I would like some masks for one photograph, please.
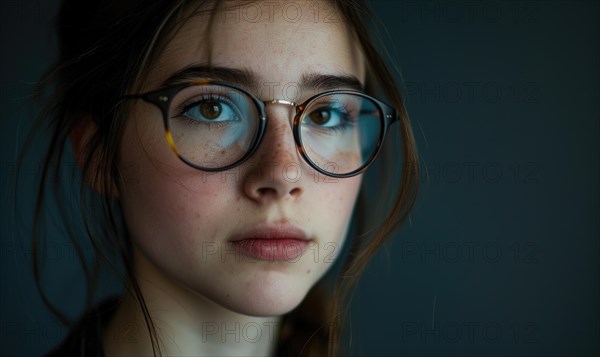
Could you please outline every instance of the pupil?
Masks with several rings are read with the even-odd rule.
[[[203,102],[200,107],[201,114],[206,118],[209,119],[214,119],[218,118],[221,113],[222,109],[221,104],[216,101],[206,101],[208,102]]]
[[[325,123],[329,120],[330,116],[330,115],[329,111],[323,110],[321,111],[316,111],[310,114],[311,120],[315,123],[320,125]]]

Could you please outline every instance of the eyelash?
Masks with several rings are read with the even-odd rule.
[[[317,128],[325,132],[332,132],[339,133],[344,131],[355,126],[357,122],[350,114],[347,104],[342,104],[339,106],[334,106],[330,107],[331,109],[339,112],[341,116],[341,121],[343,124],[338,126],[332,127],[325,127],[317,125],[313,125]]]
[[[199,97],[197,96],[192,99],[188,99],[178,106],[177,105],[175,118],[179,116],[184,115],[184,113],[192,108],[199,103],[205,101],[214,101],[223,102],[235,109],[235,105],[227,98],[216,94],[204,94]]]
[[[217,128],[228,125],[226,122],[203,122],[189,118],[184,114],[191,109],[199,103],[206,101],[214,101],[223,102],[232,108],[235,108],[235,104],[231,102],[228,98],[212,93],[209,94],[204,94],[185,101],[181,104],[175,109],[175,114],[170,118],[180,118],[185,119],[187,125],[206,125]]]

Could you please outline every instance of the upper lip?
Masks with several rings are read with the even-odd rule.
[[[289,223],[279,224],[268,224],[264,223],[255,226],[248,230],[234,236],[230,241],[238,241],[250,239],[286,239],[309,240],[307,234],[301,229]]]

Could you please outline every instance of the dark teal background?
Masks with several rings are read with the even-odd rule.
[[[403,76],[407,104],[423,160],[422,191],[410,225],[406,225],[372,263],[361,282],[352,307],[352,352],[357,355],[457,356],[470,355],[534,356],[596,356],[600,354],[600,196],[599,192],[600,80],[600,4],[593,1],[375,1],[373,6],[388,30],[379,37]],[[32,283],[29,244],[16,228],[26,233],[32,224],[15,214],[10,200],[14,191],[16,153],[35,107],[27,98],[37,80],[56,52],[49,22],[56,9],[56,1],[2,1],[0,28],[2,51],[1,61],[0,180],[2,186],[0,224],[0,355],[39,355],[61,340],[65,331],[44,309]],[[63,228],[57,226],[50,229],[51,239],[45,269],[52,296],[75,315],[82,305],[81,279],[72,247],[62,237]],[[24,166],[24,174],[19,177],[19,208],[25,212],[31,208],[33,183],[39,176],[39,157],[30,157]],[[114,291],[108,279],[105,291]]]

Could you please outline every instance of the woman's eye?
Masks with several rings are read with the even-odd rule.
[[[343,125],[347,116],[345,113],[333,108],[328,108],[324,109],[318,109],[311,112],[309,114],[310,121],[315,125],[321,127],[327,128],[331,128],[338,127]]]
[[[210,99],[204,99],[187,106],[182,115],[197,122],[223,122],[239,120],[239,112],[231,105],[222,100]]]
[[[329,110],[320,110],[318,111],[314,111],[310,114],[310,118],[312,122],[318,125],[322,125],[328,122],[331,116],[331,114]]]
[[[200,108],[199,109],[201,114],[207,119],[213,120],[219,117],[222,111],[222,107],[221,104],[215,101],[205,101],[200,104]]]

